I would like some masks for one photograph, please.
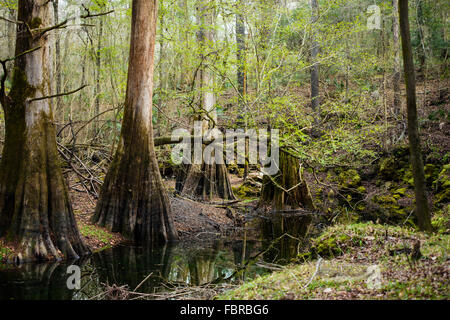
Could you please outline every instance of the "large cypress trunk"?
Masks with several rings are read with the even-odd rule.
[[[134,0],[132,10],[132,26],[127,90],[123,123],[119,145],[112,163],[103,185],[93,221],[100,225],[105,227],[114,232],[119,232],[137,242],[145,244],[154,244],[178,239],[172,218],[170,202],[163,185],[159,171],[154,148],[152,118],[152,98],[154,53],[157,13],[157,0],[146,1],[142,0]]]
[[[298,159],[294,157],[284,150],[280,149],[279,168],[279,172],[272,176],[265,175],[263,178],[263,188],[262,186],[260,205],[263,206],[269,206],[276,210],[304,208],[312,210],[314,209],[312,198],[306,182],[304,179],[300,169],[300,163]]]
[[[52,4],[44,0],[20,0],[18,6],[18,20],[26,23],[31,30],[27,31],[24,24],[17,25],[16,56],[36,48],[38,49],[18,57],[15,61],[12,85],[9,96],[1,98],[5,116],[5,141],[0,168],[0,235],[6,235],[9,240],[16,241],[19,246],[18,261],[45,260],[68,258],[76,258],[90,252],[84,243],[77,228],[68,194],[68,189],[60,167],[60,160],[58,156],[51,100],[44,98],[51,93],[50,86],[52,79],[52,64],[48,33],[39,34],[37,29],[48,27],[52,24],[53,11]]]
[[[203,163],[202,165],[196,164],[189,164],[182,167],[177,177],[176,186],[177,192],[184,196],[192,198],[199,198],[203,200],[211,200],[215,198],[218,198],[226,200],[234,200],[235,197],[231,188],[231,185],[225,164],[209,164]]]

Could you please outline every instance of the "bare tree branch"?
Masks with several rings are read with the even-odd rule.
[[[42,100],[47,99],[49,99],[62,96],[70,95],[75,93],[87,87],[87,85],[84,85],[79,88],[72,91],[67,92],[53,95],[40,97],[36,98],[35,98],[28,100],[30,102]]]
[[[39,36],[41,36],[46,33],[52,30],[63,28],[65,28],[68,22],[69,22],[76,19],[76,17],[71,17],[55,25],[42,29],[37,29],[40,31]],[[88,12],[86,14],[79,16],[79,18],[84,19],[90,18],[107,15],[115,11],[111,10],[107,12],[104,12],[96,14],[91,14],[89,10],[83,5],[84,9]]]

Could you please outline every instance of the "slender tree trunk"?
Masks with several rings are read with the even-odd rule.
[[[4,148],[0,165],[0,235],[4,235],[18,243],[20,252],[17,257],[18,261],[46,260],[77,257],[89,253],[78,231],[71,205],[65,180],[62,173],[57,149],[51,99],[32,100],[51,95],[50,85],[52,81],[52,51],[48,34],[41,36],[32,30],[32,35],[21,25],[17,28],[16,55],[20,54],[35,48],[41,48],[24,55],[15,60],[12,88],[8,97],[2,101],[5,117],[6,132]],[[20,0],[18,4],[18,20],[26,22],[31,28],[41,28],[51,26],[53,21],[53,5],[45,0]]]
[[[59,31],[55,29],[54,33],[55,39],[55,68],[56,84],[55,93],[60,95],[61,91],[61,57],[60,42]],[[54,14],[54,18],[55,24],[59,22],[59,11],[58,13],[59,1],[57,0],[53,0]],[[55,101],[56,101],[55,108],[56,113],[61,112],[61,97],[57,97]],[[63,119],[63,117],[60,118]]]
[[[407,103],[408,131],[408,135],[409,139],[411,160],[413,171],[415,189],[416,205],[416,215],[418,220],[419,228],[424,231],[430,231],[432,230],[429,210],[425,187],[425,180],[418,124],[416,101],[416,84],[414,67],[411,43],[410,34],[410,30],[408,12],[408,0],[399,0],[399,7],[400,29],[401,34],[405,81],[406,85]]]
[[[236,36],[237,50],[236,54],[237,58],[237,78],[239,95],[238,100],[239,108],[244,111],[244,119],[245,131],[248,127],[248,112],[246,100],[247,88],[246,60],[245,26],[244,19],[241,10],[243,10],[244,0],[240,0],[239,3],[240,7],[238,9],[239,12],[236,15]],[[249,167],[248,158],[249,146],[247,138],[246,141],[245,152],[246,158],[244,168],[244,180],[246,179],[249,173]]]
[[[394,66],[393,83],[394,97],[393,102],[393,106],[394,114],[397,116],[401,114],[402,106],[401,96],[400,81],[400,74],[401,70],[400,59],[400,54],[399,33],[398,0],[393,0],[393,36],[394,58]]]
[[[157,120],[155,126],[155,132],[156,130],[155,136],[161,136],[165,134],[163,131],[163,120],[161,112],[159,110],[162,110],[163,104],[162,106],[163,97],[165,93],[165,81],[164,77],[165,71],[163,64],[164,64],[164,39],[162,35],[164,34],[164,14],[162,14],[160,20],[161,35],[159,42],[159,61],[158,65],[159,75],[159,81],[158,85],[159,93],[159,104],[158,102],[159,108],[157,115]],[[160,6],[165,5],[161,0]]]
[[[311,59],[313,64],[311,68],[311,106],[314,111],[319,111],[320,106],[319,85],[319,64],[317,60],[320,48],[313,34],[312,40]],[[311,0],[312,20],[312,24],[316,23],[318,18],[318,0]]]
[[[239,95],[239,103],[240,107],[245,106],[245,100],[247,91],[246,58],[245,28],[244,19],[242,13],[238,12],[236,15],[236,36],[237,50],[236,54],[237,58],[237,79]],[[243,0],[240,0],[238,4],[243,5]],[[241,6],[238,10],[242,10]]]
[[[101,85],[100,87],[101,79],[101,60],[102,62],[101,55],[102,46],[103,28],[103,17],[100,17],[99,26],[99,30],[97,47],[96,58],[96,78],[95,101],[95,115],[93,116],[97,116],[100,112],[100,99]],[[94,123],[94,136],[96,137],[98,134],[99,127],[98,126],[99,121],[98,123],[99,118]]]
[[[425,25],[423,14],[423,0],[417,0],[417,23],[418,27],[417,30],[419,37],[419,46],[417,52],[418,53],[419,65],[418,75],[421,77],[424,76],[425,71],[426,57],[425,47],[424,30],[424,23]]]
[[[129,238],[137,242],[149,245],[176,240],[177,236],[172,217],[170,202],[162,182],[156,157],[153,140],[152,103],[154,54],[157,14],[157,0],[133,0],[132,9],[132,22],[130,52],[127,89],[122,130],[119,144],[113,161],[103,184],[93,221],[101,226],[105,227],[114,232],[120,232]]]

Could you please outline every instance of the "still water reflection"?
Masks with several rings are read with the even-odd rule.
[[[129,245],[121,245],[98,252],[86,258],[73,261],[33,264],[26,264],[20,267],[4,266],[0,265],[0,300],[23,299],[29,300],[34,299],[56,300],[87,299],[97,296],[105,291],[105,284],[122,286],[127,285],[129,290],[134,290],[150,273],[151,275],[137,290],[142,293],[156,293],[169,290],[170,285],[179,285],[198,286],[218,279],[233,276],[232,282],[251,280],[257,276],[270,272],[268,264],[252,263],[235,277],[235,270],[250,260],[269,263],[286,264],[296,257],[303,242],[302,237],[306,232],[309,222],[309,218],[274,215],[271,219],[263,219],[261,224],[263,241],[237,241],[229,243],[217,242],[197,244],[182,242],[157,248],[146,248]],[[71,275],[66,272],[69,265],[78,265],[81,269],[81,290],[71,290],[67,289],[67,280]]]
[[[173,283],[183,283],[189,285],[201,285],[214,280],[221,276],[228,277],[233,274],[236,268],[248,259],[262,250],[262,244],[258,242],[247,242],[240,241],[229,244],[215,243],[204,244],[201,246],[182,243],[170,245],[155,249],[137,247],[130,245],[120,245],[94,254],[87,258],[71,262],[57,263],[26,264],[22,266],[0,270],[0,299],[4,300],[17,299],[62,299],[66,300],[75,299],[86,299],[96,296],[104,290],[104,284],[128,285],[129,289],[134,289],[141,281],[151,273],[150,278],[139,288],[139,292],[154,293],[168,289],[162,284]],[[66,282],[70,274],[65,273],[69,264],[75,264],[81,266],[81,290],[71,290],[67,288]],[[269,272],[267,268],[252,266],[235,281],[250,279]]]

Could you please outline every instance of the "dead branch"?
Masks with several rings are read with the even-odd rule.
[[[65,20],[52,26],[41,29],[36,29],[36,30],[40,31],[38,36],[40,37],[44,35],[46,33],[53,30],[63,28],[71,21],[76,19],[78,17],[73,17]],[[84,19],[101,16],[107,15],[115,11],[113,10],[109,10],[111,11],[95,14],[91,14],[89,10],[83,4],[84,9],[88,12],[84,15],[79,16],[79,18]]]
[[[31,102],[48,99],[50,99],[58,97],[70,95],[82,90],[83,89],[88,86],[86,85],[84,85],[79,88],[72,91],[67,92],[53,95],[40,97],[31,99],[27,101]]]

